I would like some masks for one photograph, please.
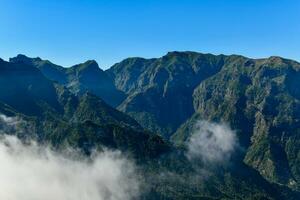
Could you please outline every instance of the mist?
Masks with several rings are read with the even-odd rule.
[[[11,200],[54,200],[129,200],[138,198],[140,193],[140,180],[134,162],[128,158],[119,151],[104,150],[103,152],[95,152],[92,157],[88,158],[81,156],[74,150],[68,151],[68,153],[57,152],[46,146],[42,146],[33,141],[27,142],[20,141],[17,137],[3,134],[0,139],[0,199]],[[18,123],[18,119],[1,115],[0,119],[5,131],[10,130]]]
[[[187,157],[191,160],[200,160],[206,163],[213,164],[223,163],[228,161],[231,155],[234,151],[238,145],[237,138],[235,133],[227,124],[221,123],[214,123],[206,121],[199,121],[195,126],[194,132],[189,139],[187,143]]]
[[[0,132],[1,134],[16,133],[17,129],[16,131],[18,124],[19,124],[23,122],[23,120],[17,117],[9,117],[5,115],[1,114],[0,115]]]

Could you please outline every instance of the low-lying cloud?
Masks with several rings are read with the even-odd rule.
[[[107,150],[100,153],[96,153],[90,158],[79,158],[79,154],[69,152],[67,157],[65,154],[56,152],[47,147],[38,145],[34,142],[22,143],[16,136],[1,135],[0,140],[0,199],[11,200],[54,200],[129,200],[138,198],[140,188],[140,184],[134,163],[120,152]],[[18,122],[17,118],[8,118],[4,116],[0,116],[1,122],[6,122],[7,126],[12,128]]]
[[[9,117],[5,115],[1,114],[0,115],[0,121],[8,125],[14,126],[15,125],[21,120],[16,117]]]
[[[229,126],[225,124],[221,124],[213,123],[205,121],[200,121],[196,124],[194,132],[188,141],[187,146],[188,147],[187,156],[190,160],[200,160],[206,163],[221,163],[227,161],[237,146],[237,140],[235,132],[231,130]]]
[[[22,120],[20,118],[16,117],[9,117],[5,115],[1,114],[0,115],[0,133],[15,133],[16,131],[16,127],[17,129],[18,124],[22,123]]]

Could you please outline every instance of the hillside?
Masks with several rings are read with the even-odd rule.
[[[88,152],[94,148],[101,148],[105,146],[122,149],[131,152],[136,152],[136,156],[154,156],[160,153],[159,150],[167,148],[167,146],[161,138],[155,135],[148,133],[133,119],[125,114],[118,111],[108,105],[102,100],[90,93],[86,93],[80,96],[76,96],[63,87],[52,82],[43,76],[43,74],[36,68],[30,65],[18,63],[12,63],[0,61],[0,81],[1,85],[0,90],[1,92],[0,99],[2,107],[0,108],[6,112],[2,113],[9,116],[17,116],[26,121],[31,128],[29,132],[19,137],[25,137],[30,136],[38,139],[39,141],[49,143],[58,148],[66,145],[70,145]],[[155,149],[148,149],[153,147],[154,145]]]
[[[166,138],[170,138],[176,145],[184,145],[194,132],[194,126],[198,121],[203,120],[228,123],[232,129],[236,130],[240,144],[244,150],[240,155],[244,162],[255,169],[269,181],[285,185],[298,190],[299,186],[299,126],[299,98],[300,64],[294,61],[278,57],[272,57],[264,59],[252,59],[236,55],[227,56],[221,55],[204,54],[193,52],[171,52],[161,58],[153,59],[130,58],[114,65],[107,71],[114,79],[117,88],[127,93],[128,97],[118,108],[136,119],[141,125],[150,130],[159,132]]]
[[[300,92],[299,88],[300,74],[300,66],[298,62],[278,57],[272,57],[264,59],[252,59],[237,55],[216,55],[191,52],[171,52],[160,58],[147,59],[134,57],[123,60],[104,72],[95,61],[90,61],[68,68],[64,68],[45,60],[19,55],[8,62],[0,60],[0,111],[7,116],[17,116],[26,122],[21,128],[31,131],[18,131],[14,133],[21,138],[33,137],[42,143],[49,143],[56,149],[62,149],[69,145],[82,150],[89,156],[91,150],[107,148],[117,149],[130,154],[136,159],[148,188],[141,199],[300,199],[300,159],[299,154],[300,144],[299,140],[300,126]]]

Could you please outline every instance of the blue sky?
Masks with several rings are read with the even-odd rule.
[[[182,51],[187,50],[218,54],[240,54],[252,57],[267,57],[273,55],[278,55],[300,61],[300,0],[151,0],[70,0],[45,0],[41,1],[31,0],[0,0],[0,58],[7,59],[21,53],[33,57],[38,56],[64,66],[70,66],[77,63],[83,62],[88,59],[95,59],[99,64],[101,68],[107,68],[113,64],[127,57],[159,57],[170,51]]]

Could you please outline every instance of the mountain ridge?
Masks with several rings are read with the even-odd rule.
[[[179,155],[185,152],[187,143],[195,133],[195,125],[199,120],[203,120],[216,123],[227,123],[236,133],[238,143],[243,150],[237,152],[233,161],[233,168],[223,168],[218,171],[209,182],[208,187],[213,187],[212,191],[219,191],[219,195],[229,195],[232,199],[236,194],[242,199],[247,192],[236,191],[237,187],[230,184],[239,185],[239,176],[243,177],[243,181],[248,184],[268,199],[282,199],[275,197],[271,197],[272,190],[277,191],[280,197],[286,191],[300,192],[300,144],[299,140],[300,126],[300,94],[299,84],[300,78],[300,62],[275,56],[262,59],[253,59],[238,55],[222,55],[205,54],[187,51],[183,52],[173,51],[159,58],[144,59],[136,57],[124,59],[107,70],[101,70],[96,62],[92,60],[69,68],[58,67],[50,62],[37,58],[30,59],[22,62],[12,58],[10,64],[0,60],[0,63],[13,66],[20,65],[23,70],[27,68],[46,77],[57,85],[53,90],[54,99],[66,105],[52,112],[52,107],[42,106],[43,110],[57,115],[61,112],[74,123],[78,125],[76,130],[71,129],[71,136],[77,138],[73,142],[86,148],[105,139],[105,143],[125,150],[129,148],[135,152],[145,148],[147,153],[158,155],[166,149],[171,148],[171,154],[163,155],[158,164],[150,162],[154,171],[170,170],[173,166],[176,173],[183,172],[171,178],[181,183],[183,188],[188,186],[186,193],[189,198],[191,190],[210,195],[208,188],[204,189],[185,183],[189,179],[188,170],[194,168],[185,157]],[[163,180],[155,183],[157,187],[154,193],[173,199],[172,194],[181,195],[171,190],[176,187],[171,180]],[[61,130],[66,130],[62,124],[54,120],[52,115],[45,115],[50,119],[48,123],[51,130],[58,125],[54,138],[61,140]],[[78,134],[72,135],[85,127],[88,131],[83,134],[99,132],[104,138],[79,137],[82,142],[78,143]],[[34,101],[40,98],[34,87],[23,88],[23,84],[21,90],[33,92]],[[135,143],[139,133],[153,139],[146,138],[142,146]],[[119,113],[106,106],[107,103],[121,111]],[[5,94],[2,100],[9,94],[7,88],[1,87]],[[250,180],[249,174],[253,175],[260,183]],[[103,102],[98,99],[108,94]],[[165,144],[164,140],[170,142],[171,147]],[[0,75],[0,80],[4,81],[6,77]],[[219,190],[226,188],[235,192]],[[116,125],[112,127],[107,122],[112,122]],[[35,79],[28,79],[27,85]],[[3,105],[3,110],[11,109]],[[47,140],[53,138],[46,134]],[[160,134],[164,139],[160,138],[156,133]],[[248,186],[242,186],[245,191]],[[6,100],[9,104],[14,101]],[[9,83],[2,83],[3,87]],[[118,97],[121,92],[123,98]],[[47,97],[46,93],[41,98]],[[116,145],[121,141],[121,146]],[[128,134],[131,130],[134,134]],[[102,86],[107,89],[101,90]],[[238,168],[236,173],[234,167]],[[259,189],[264,184],[264,188]]]
[[[65,86],[69,89],[75,94],[82,94],[88,91],[91,91],[98,96],[103,99],[109,104],[113,106],[117,106],[125,96],[122,92],[116,89],[112,81],[103,70],[99,67],[98,63],[94,60],[89,60],[83,63],[78,64],[67,68],[54,64],[47,60],[43,60],[39,58],[30,58],[23,55],[19,55],[8,60],[13,63],[25,63],[31,65],[40,69],[43,74],[49,79]],[[110,97],[113,96],[113,98]]]

